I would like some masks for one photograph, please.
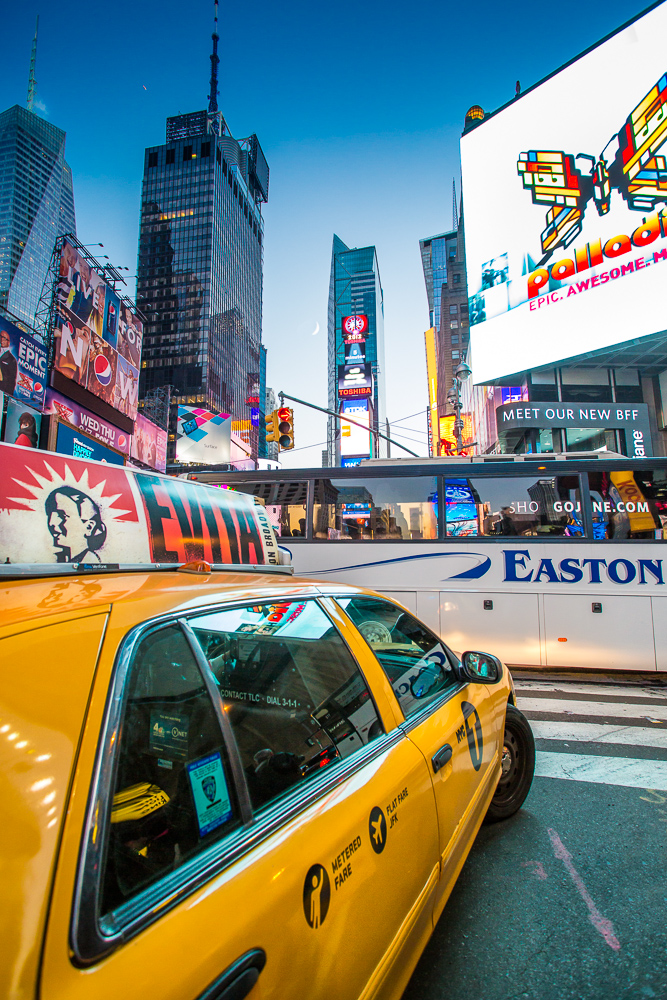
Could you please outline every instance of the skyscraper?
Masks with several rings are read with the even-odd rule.
[[[469,341],[469,321],[465,258],[465,248],[463,214],[459,213],[454,194],[453,211],[453,227],[450,231],[419,241],[429,309],[430,328],[435,330],[435,337],[437,373],[436,378],[437,417],[441,418],[454,411],[447,400],[447,394],[452,385],[453,375],[460,362],[465,360]],[[432,448],[434,456],[440,453],[439,419],[432,421]],[[427,330],[427,360],[428,356],[428,334]],[[429,390],[431,376],[429,372]]]
[[[16,105],[0,114],[0,305],[27,324],[32,325],[56,239],[67,232],[76,235],[76,227],[71,169],[64,160],[66,133],[31,111]],[[31,69],[29,103],[34,95],[34,73]]]
[[[362,429],[352,424],[342,424],[330,416],[328,423],[328,445],[329,465],[356,465],[361,457],[381,457],[387,455],[384,443],[372,431],[385,433],[384,324],[383,295],[375,246],[349,249],[335,234],[333,240],[328,309],[328,408],[340,412],[347,409],[351,418],[360,423],[371,422],[368,440]]]
[[[145,330],[140,395],[162,385],[173,385],[172,403],[200,406],[233,416],[232,430],[251,445],[253,455],[262,454],[264,442],[257,429],[264,426],[265,362],[261,340],[262,310],[263,244],[262,203],[268,200],[269,168],[256,135],[239,140],[233,138],[217,105],[217,2],[208,109],[166,119],[166,143],[145,149],[138,262],[137,303],[148,318]],[[171,416],[168,461],[175,461],[175,404]]]

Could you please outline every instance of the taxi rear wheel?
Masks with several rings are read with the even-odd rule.
[[[496,822],[510,817],[521,807],[529,791],[533,779],[535,764],[535,743],[530,725],[522,713],[512,705],[507,706],[501,763],[501,774],[496,790],[485,818],[485,822]]]

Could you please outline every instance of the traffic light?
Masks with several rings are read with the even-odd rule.
[[[278,411],[275,410],[265,416],[266,430],[266,443],[278,442],[280,434],[279,429],[279,422]]]
[[[283,407],[277,410],[278,428],[279,434],[278,441],[281,450],[290,450],[294,448],[294,423],[293,410],[290,408]]]

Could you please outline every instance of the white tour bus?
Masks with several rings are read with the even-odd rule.
[[[637,460],[603,452],[567,455],[481,456],[475,458],[372,460],[352,468],[197,474],[191,477],[262,497],[281,544],[289,548],[296,574],[369,587],[392,596],[423,619],[455,649],[490,649],[511,665],[667,672],[667,470],[667,458]]]

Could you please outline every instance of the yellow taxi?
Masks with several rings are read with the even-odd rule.
[[[399,998],[438,918],[484,817],[500,820],[519,809],[533,780],[534,745],[529,725],[515,707],[511,675],[495,657],[472,651],[458,658],[429,629],[394,601],[360,588],[295,579],[284,565],[265,514],[250,498],[159,476],[0,445],[3,472],[0,490],[0,664],[0,771],[5,809],[0,831],[2,881],[0,995],[13,998],[224,1000]]]

